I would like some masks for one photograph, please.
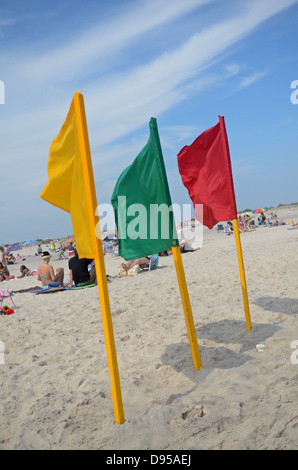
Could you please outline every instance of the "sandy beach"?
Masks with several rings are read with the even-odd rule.
[[[115,424],[98,291],[97,287],[38,295],[31,293],[14,293],[15,315],[1,316],[0,339],[4,345],[4,364],[0,364],[0,449],[100,449],[169,450],[220,449],[298,449],[298,410],[297,406],[298,352],[298,267],[297,262],[298,230],[289,230],[289,225],[275,227],[261,227],[254,231],[241,234],[241,240],[253,331],[248,332],[246,328],[238,263],[234,237],[215,231],[204,231],[204,244],[199,251],[182,255],[198,342],[203,365],[199,371],[194,369],[174,264],[173,256],[161,257],[158,270],[122,278],[116,276],[122,259],[109,254],[105,256],[106,271],[112,278],[108,285],[125,417],[123,425]],[[28,246],[19,253],[27,259],[9,267],[11,274],[17,276],[21,264],[36,270],[41,259],[34,255],[36,248]],[[15,291],[37,286],[36,276],[2,282],[1,288]],[[298,210],[277,212],[285,221],[298,221]],[[68,275],[68,260],[52,261],[54,268],[63,267]],[[259,344],[265,344],[262,352],[255,347]],[[13,306],[9,298],[4,303]]]

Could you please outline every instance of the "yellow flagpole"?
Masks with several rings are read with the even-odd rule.
[[[251,331],[252,328],[251,323],[250,312],[248,298],[246,282],[244,267],[242,253],[238,223],[238,219],[234,219],[233,222],[234,230],[238,260],[242,290],[244,307],[245,312],[247,331]]]
[[[236,244],[240,274],[245,314],[246,320],[247,330],[251,332],[251,323],[247,290],[244,267],[242,253],[239,230],[237,217],[234,220],[233,221]],[[232,197],[234,201],[234,205],[235,215],[237,216],[235,196],[232,175],[230,155],[228,142],[224,119],[224,116],[219,116],[219,120],[222,140],[223,146],[223,153],[226,165],[227,173],[229,175],[228,182],[228,188]]]
[[[95,189],[89,142],[86,118],[83,97],[81,93],[77,92],[74,96],[74,104],[77,121],[78,137],[80,147],[85,188],[88,212],[91,234],[97,280],[102,316],[108,364],[109,369],[114,410],[115,420],[118,424],[124,423],[124,415],[116,353],[108,291],[103,252],[101,239],[96,236],[95,228],[97,222],[95,213],[97,205]]]
[[[178,282],[182,301],[188,333],[192,355],[194,366],[196,370],[199,370],[202,365],[198,344],[195,330],[190,301],[185,276],[180,248],[180,246],[172,246],[172,251],[174,259]]]

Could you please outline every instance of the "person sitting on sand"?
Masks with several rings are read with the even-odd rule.
[[[31,272],[25,265],[21,265],[23,266],[20,266],[20,269],[21,275],[16,278],[22,278],[27,276],[31,276]]]
[[[10,276],[10,274],[7,267],[1,262],[0,263],[0,282],[4,281],[6,278]]]
[[[233,234],[234,234],[234,227],[232,222],[230,221],[227,222],[226,232],[228,235]]]
[[[238,226],[239,230],[241,233],[245,231],[245,225],[243,220],[241,216],[239,216],[238,219]]]
[[[63,286],[64,272],[64,268],[58,268],[55,276],[54,267],[48,264],[51,258],[50,252],[44,251],[41,256],[42,262],[37,271],[37,280],[42,281],[42,288],[47,287],[50,283],[54,283],[58,286],[59,285]]]
[[[16,263],[16,259],[10,252],[6,258],[6,261],[8,265],[14,264]]]
[[[74,256],[70,258],[69,262],[70,276],[70,281],[66,284],[70,287],[72,287],[74,281],[75,286],[80,286],[92,284],[96,284],[96,273],[94,263],[92,266],[89,273],[88,267],[93,261],[92,259],[84,258],[79,258],[77,251],[74,247]]]
[[[70,242],[68,248],[69,251],[74,251],[75,247],[74,248],[73,242]]]

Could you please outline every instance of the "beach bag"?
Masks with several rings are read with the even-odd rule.
[[[125,271],[121,265],[120,265],[118,269],[118,277],[120,278],[126,276],[127,276],[127,271]]]
[[[130,276],[134,276],[138,274],[139,274],[140,270],[140,266],[138,265],[136,265],[134,266],[128,270],[127,275]]]

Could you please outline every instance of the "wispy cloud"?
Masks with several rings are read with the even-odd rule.
[[[15,83],[14,93],[22,93],[22,100],[26,94],[26,90],[30,87],[29,103],[32,111],[24,108],[24,114],[18,118],[24,131],[25,140],[30,138],[29,128],[35,129],[34,139],[36,143],[36,133],[40,136],[55,128],[55,121],[66,112],[65,103],[68,103],[73,92],[65,94],[65,87],[57,87],[50,104],[39,95],[55,80],[66,79],[71,80],[74,92],[80,87],[75,85],[83,80],[77,78],[81,70],[90,70],[97,62],[99,77],[93,84],[86,83],[83,89],[88,109],[88,120],[94,146],[103,146],[130,133],[147,122],[151,115],[157,116],[186,99],[195,91],[210,86],[210,80],[204,80],[204,73],[210,65],[232,46],[256,29],[264,21],[285,8],[296,2],[296,0],[270,1],[256,0],[245,3],[240,13],[210,26],[186,39],[184,43],[172,50],[161,54],[151,61],[142,63],[134,68],[100,76],[106,62],[97,60],[100,56],[122,51],[130,41],[135,40],[138,35],[148,33],[151,29],[176,19],[183,14],[188,14],[194,9],[206,4],[208,0],[190,0],[186,2],[167,0],[155,15],[158,0],[142,2],[140,7],[117,20],[113,19],[100,29],[94,27],[59,49],[50,50],[43,55],[31,58],[25,54],[23,58],[19,57],[12,69],[6,93],[8,103],[10,87]],[[258,72],[242,80],[241,85],[243,87],[260,78],[264,72]],[[226,71],[231,74],[238,73],[237,65],[228,65]],[[4,132],[12,126],[7,118],[4,124]],[[21,77],[23,81],[16,84],[16,77]]]
[[[22,70],[22,76],[24,80],[29,80],[34,83],[43,80],[49,81],[53,79],[57,82],[63,82],[71,80],[80,73],[81,79],[95,72],[102,74],[112,65],[114,66],[115,55],[119,55],[126,48],[133,44],[142,36],[153,30],[190,13],[195,9],[211,3],[216,0],[189,0],[185,3],[178,0],[163,0],[162,6],[159,0],[149,0],[141,2],[119,5],[119,15],[113,16],[107,21],[94,24],[86,31],[79,32],[66,42],[58,46],[51,47],[49,43],[42,42],[43,50],[36,56],[23,58],[18,65]]]
[[[292,0],[281,2],[274,1],[270,2],[258,1],[249,2],[249,8],[240,14],[207,28],[203,31],[193,35],[183,44],[171,52],[165,53],[148,63],[125,73],[121,75],[110,76],[108,80],[102,80],[99,85],[94,85],[87,89],[88,93],[92,98],[89,103],[90,116],[96,120],[96,112],[98,115],[98,107],[105,110],[104,117],[101,123],[102,137],[104,143],[130,132],[146,122],[147,118],[153,112],[157,115],[174,106],[189,97],[192,81],[197,80],[197,76],[205,71],[211,63],[231,46],[253,31],[264,21],[291,4]]]
[[[144,0],[119,3],[121,15],[111,13],[84,30],[67,31],[66,39],[58,46],[53,37],[40,36],[40,43],[24,44],[20,38],[18,45],[2,52],[0,60],[0,69],[5,86],[5,107],[0,108],[0,129],[1,149],[5,157],[17,170],[14,176],[15,196],[28,204],[30,185],[26,184],[26,198],[20,191],[24,181],[35,181],[36,186],[32,190],[32,200],[38,206],[38,182],[41,190],[46,180],[46,163],[50,142],[57,135],[64,120],[74,92],[81,89],[85,99],[89,134],[96,180],[108,191],[119,173],[141,149],[147,138],[148,122],[151,116],[159,118],[168,111],[177,108],[178,104],[194,97],[199,101],[201,94],[212,86],[243,75],[241,68],[231,57],[235,45],[245,46],[244,39],[253,33],[268,19],[294,4],[297,0],[252,0],[237,3],[237,9],[229,8],[222,18],[205,9],[214,8],[221,3],[217,0],[162,0]],[[174,151],[185,140],[192,141],[200,129],[177,124],[173,127],[165,124],[163,135],[163,145]],[[205,14],[204,27],[191,23],[189,30],[184,29],[184,35],[173,35],[174,26],[178,28],[182,19],[199,13]],[[241,79],[241,88],[247,87],[264,76],[268,71],[256,71]],[[17,15],[3,17],[0,27],[9,29],[18,19]],[[0,197],[12,191],[5,182],[0,189]],[[166,37],[171,25],[171,40],[159,43],[156,38]],[[247,165],[243,164],[237,171],[248,171]],[[140,47],[140,43],[146,44],[146,54]]]
[[[97,81],[86,85],[84,89],[91,143],[95,149],[105,147],[147,123],[150,116],[157,116],[186,99],[194,93],[209,87],[211,83],[239,73],[239,66],[233,63],[225,66],[226,72],[224,76],[221,71],[211,77],[204,74],[213,63],[233,45],[255,30],[264,21],[293,3],[294,0],[274,1],[255,0],[244,4],[242,11],[236,15],[210,26],[186,39],[182,44],[171,51],[163,53],[151,61],[142,63],[134,68],[115,73],[111,72],[108,76],[99,76]],[[57,133],[64,119],[72,92],[65,94],[65,87],[59,87],[50,103],[41,99],[40,94],[46,85],[58,78],[67,76],[73,81],[82,69],[91,69],[96,61],[99,73],[106,64],[97,61],[101,53],[104,57],[109,52],[117,54],[141,34],[148,33],[151,29],[176,19],[183,14],[189,14],[194,8],[203,7],[208,0],[190,0],[186,2],[167,0],[156,16],[156,8],[158,0],[143,3],[136,10],[130,11],[119,19],[113,19],[102,28],[94,27],[89,31],[81,34],[79,38],[69,42],[61,48],[50,50],[43,56],[18,58],[12,72],[13,77],[23,77],[18,90],[25,96],[26,87],[30,87],[30,112],[26,106],[17,118],[13,115],[2,123],[3,134],[9,134],[14,125],[19,131],[19,139],[8,141],[6,149],[14,149],[13,158],[22,163],[24,147],[30,148],[30,143],[34,144],[34,151],[29,157],[36,161],[42,150],[42,145]],[[263,76],[264,72],[257,72],[241,81],[241,87],[247,86]],[[9,90],[13,85],[9,82],[7,90],[9,104]],[[34,82],[30,84],[29,75]],[[27,75],[28,81],[22,81]],[[10,77],[12,82],[17,78]],[[64,94],[64,101],[60,100]]]
[[[248,87],[268,74],[268,71],[255,71],[249,76],[245,77],[241,79],[239,87],[242,88]]]
[[[239,64],[231,63],[232,64],[227,64],[224,66],[225,70],[229,76],[232,76],[236,75],[240,72],[240,68],[241,69]]]

